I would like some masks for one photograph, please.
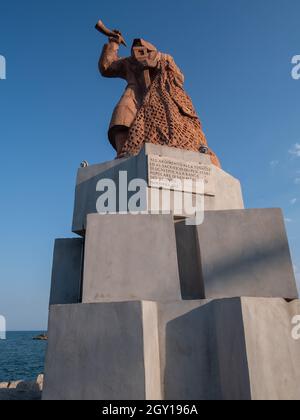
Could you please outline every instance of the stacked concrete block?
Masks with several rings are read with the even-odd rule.
[[[142,215],[138,216],[126,215],[100,215],[94,214],[88,216],[85,246],[85,260],[83,280],[83,290],[82,303],[92,303],[107,300],[113,301],[128,300],[172,301],[181,299],[174,224],[171,215]]]
[[[67,305],[52,306],[50,310],[49,325],[49,343],[46,361],[46,375],[43,394],[43,400],[88,400],[115,399],[134,400],[145,399],[145,389],[142,314],[141,306],[139,302],[126,303],[114,303]]]

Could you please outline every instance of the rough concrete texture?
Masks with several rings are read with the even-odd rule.
[[[127,188],[130,181],[137,178],[142,179],[148,182],[148,174],[147,159],[149,155],[162,156],[168,158],[174,158],[186,162],[198,162],[209,165],[212,164],[208,155],[162,146],[146,144],[139,156],[116,160],[79,169],[77,177],[73,223],[73,232],[84,234],[86,227],[87,214],[97,213],[96,203],[101,193],[96,191],[96,187],[99,180],[105,179],[109,179],[114,181],[117,187],[117,193],[116,212],[120,211],[120,204],[118,196],[119,184],[119,173],[123,171],[127,172]],[[206,210],[243,209],[244,206],[240,182],[222,170],[212,165],[211,165],[215,186],[215,196],[204,195],[204,206]],[[145,203],[139,210],[149,212],[157,209],[157,202],[150,198],[152,190],[159,192],[157,188],[148,188],[142,201]],[[173,192],[171,196],[170,210],[177,216],[186,216],[184,209],[179,210],[174,202]],[[136,193],[134,192],[128,192],[128,200]],[[188,194],[195,201],[195,194]]]
[[[57,306],[51,307],[49,327],[49,346],[46,361],[46,372],[43,399],[88,399],[111,400],[117,399],[216,400],[300,400],[300,341],[292,337],[293,317],[300,314],[300,300],[287,303],[284,299],[261,298],[234,298],[210,301],[186,301],[167,303],[144,302],[106,303]]]
[[[83,253],[83,239],[79,238],[74,238],[72,239],[57,239],[55,242],[53,263],[50,298],[50,305],[80,303],[81,293],[82,267]]]
[[[174,225],[172,216],[168,215],[96,215],[88,215],[87,231],[85,243],[85,258],[83,282],[83,294],[82,299],[83,303],[91,303],[106,300],[114,301],[125,300],[146,300],[169,301],[181,299]]]
[[[179,266],[181,281],[185,286],[183,293],[187,298],[203,298],[210,299],[241,296],[258,297],[282,297],[288,299],[297,299],[298,295],[285,227],[281,210],[277,209],[255,209],[249,210],[215,211],[205,213],[204,223],[196,227],[187,227],[183,221],[176,224],[176,230]],[[187,246],[193,250],[187,252]]]
[[[142,305],[139,301],[129,303],[114,303],[66,305],[51,307],[49,321],[49,338],[46,359],[43,400],[145,400],[145,383],[143,337]]]
[[[216,193],[214,197],[205,197],[205,210],[223,210],[240,209],[244,209],[244,204],[241,186],[240,181],[216,166],[212,166],[214,180]]]
[[[298,300],[288,303],[280,299],[250,299],[242,299],[242,309],[244,324],[247,354],[249,369],[252,400],[300,400],[300,324],[299,320],[300,310],[300,301]],[[298,324],[292,322],[296,315]],[[292,330],[295,329],[295,337],[293,337]]]
[[[163,400],[163,383],[161,380],[160,349],[158,324],[159,326],[157,303],[148,301],[142,301],[143,329],[144,355],[145,380],[146,396],[147,400]]]

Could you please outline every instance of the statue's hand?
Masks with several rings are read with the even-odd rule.
[[[123,41],[123,37],[121,32],[120,31],[115,29],[115,30],[112,31],[114,34],[115,35],[110,37],[110,41],[113,42],[118,43],[116,44],[121,45]]]

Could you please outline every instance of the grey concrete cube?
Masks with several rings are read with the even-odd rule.
[[[82,303],[91,303],[106,300],[114,301],[127,300],[146,300],[169,301],[181,299],[174,225],[172,216],[168,215],[101,215],[96,214],[88,216],[87,229],[85,243],[85,252]]]
[[[79,303],[81,298],[82,269],[83,263],[83,238],[74,238],[72,239],[58,239],[55,241],[53,262],[51,286],[50,301],[50,305]]]
[[[49,325],[49,336],[46,360],[43,400],[145,400],[145,383],[143,337],[142,310],[140,302],[132,302],[131,303],[91,304],[52,306],[50,310]]]
[[[218,298],[242,296],[257,297],[282,297],[288,299],[297,299],[298,295],[294,273],[281,209],[253,209],[250,210],[210,211],[205,213],[204,223],[196,227],[186,226],[184,222],[176,224],[177,243],[181,283],[186,285],[184,295],[188,298]],[[192,252],[186,252],[187,247],[192,248]]]

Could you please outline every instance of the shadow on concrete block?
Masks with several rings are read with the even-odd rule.
[[[83,258],[83,247],[84,241],[80,238],[74,238],[72,239],[57,239],[55,242],[52,274],[50,300],[50,305],[65,304],[72,304],[79,303],[81,299],[82,270]]]
[[[176,222],[175,225],[177,252],[179,272],[181,291],[182,299],[187,300],[203,299],[205,295],[204,285],[200,278],[201,268],[201,262],[199,256],[199,250],[197,238],[197,233],[195,227],[186,225],[185,222]]]
[[[205,302],[190,302],[174,303],[158,305],[160,338],[161,348],[162,380],[164,384],[164,400],[251,400],[251,393],[244,328],[240,298]]]
[[[297,299],[298,295],[285,227],[281,210],[277,209],[255,209],[249,210],[213,211],[206,212],[204,223],[196,227],[187,227],[184,222],[178,223],[176,227],[177,243],[181,281],[186,287],[186,293],[189,298],[219,298],[244,296],[255,297],[281,297],[287,299]],[[194,248],[191,252],[187,252],[187,245],[190,249],[192,243]],[[195,264],[195,255],[197,255],[197,261]]]

